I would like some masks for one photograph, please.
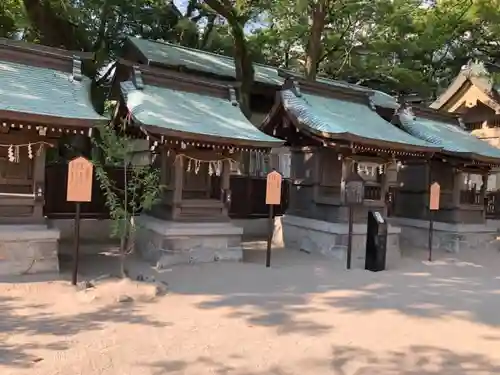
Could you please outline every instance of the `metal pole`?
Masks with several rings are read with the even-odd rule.
[[[76,208],[74,226],[74,255],[73,264],[72,281],[72,285],[76,285],[77,283],[78,266],[79,260],[79,256],[80,234],[80,202],[76,202]]]
[[[270,204],[272,205],[269,205],[269,214],[268,235],[267,246],[266,257],[266,267],[270,267],[271,263],[271,246],[274,229],[274,205]]]
[[[433,233],[434,215],[434,211],[432,210],[429,211],[430,216],[429,225],[429,245],[428,243],[429,253],[428,260],[431,261],[432,261],[433,240]]]
[[[348,208],[349,212],[348,223],[348,234],[347,255],[347,269],[351,269],[352,248],[352,244],[353,226],[353,209],[351,205],[349,205]]]

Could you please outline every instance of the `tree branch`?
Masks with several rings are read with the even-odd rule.
[[[352,25],[352,21],[349,19],[347,27],[344,29],[339,38],[339,39],[335,45],[325,51],[323,55],[318,59],[318,65],[321,63],[328,57],[333,53],[338,51],[340,48],[342,42],[348,31],[351,29]]]

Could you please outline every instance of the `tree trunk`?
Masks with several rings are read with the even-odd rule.
[[[95,52],[107,49],[106,40],[106,33],[107,21],[110,15],[111,8],[110,4],[110,0],[105,0],[103,5],[101,9],[99,29],[98,30],[97,40],[95,42],[93,47],[93,51]]]
[[[208,43],[208,41],[213,30],[215,23],[216,15],[209,15],[207,18],[207,24],[204,29],[200,46],[200,49],[205,49]]]
[[[205,0],[205,3],[216,12],[227,20],[230,27],[233,38],[234,46],[234,60],[236,75],[236,80],[240,82],[239,95],[239,99],[240,109],[249,120],[251,116],[250,101],[251,93],[254,77],[253,63],[249,53],[246,39],[244,33],[244,22],[242,17],[238,14],[236,9],[230,5],[230,1],[209,0]]]
[[[321,56],[322,48],[321,42],[322,36],[325,26],[327,11],[327,6],[328,0],[318,0],[318,2],[314,5],[312,13],[312,24],[306,50],[305,69],[305,78],[312,81],[316,79],[319,64],[319,60]]]
[[[86,37],[81,31],[78,26],[73,23],[68,19],[57,13],[51,5],[49,1],[35,0],[23,0],[27,15],[33,27],[39,32],[41,44],[54,47],[65,48],[69,50],[79,50],[90,51],[91,47],[90,43]]]
[[[234,42],[234,59],[236,74],[236,80],[241,83],[239,90],[239,100],[240,108],[244,115],[249,119],[251,118],[250,100],[252,87],[254,79],[254,72],[253,63],[248,52],[247,44],[245,39],[243,27],[240,24],[231,26]]]

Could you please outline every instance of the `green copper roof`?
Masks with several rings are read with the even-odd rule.
[[[105,118],[96,113],[90,100],[90,79],[83,77],[81,81],[73,81],[72,74],[56,70],[30,66],[0,60],[0,110],[4,110],[22,113],[51,116],[63,118],[89,120],[105,120]]]
[[[121,82],[121,89],[126,101],[127,106],[135,120],[145,125],[173,131],[239,140],[249,144],[258,146],[259,143],[267,143],[262,147],[278,146],[284,142],[267,135],[260,131],[247,120],[237,105],[233,105],[231,101],[216,97],[175,90],[146,84],[142,90],[138,90],[131,81]]]
[[[485,158],[500,159],[500,150],[484,141],[479,139],[463,130],[458,126],[448,123],[423,118],[419,117],[415,117],[412,113],[402,112],[399,116],[402,127],[409,133],[421,139],[431,143],[441,148],[445,151],[462,154],[470,154]]]
[[[236,76],[233,58],[208,52],[184,47],[164,42],[154,41],[138,38],[129,38],[130,42],[150,61],[176,67],[183,66],[190,70],[203,72],[220,76],[235,78]],[[278,75],[277,68],[260,64],[254,64],[255,76],[255,81],[267,84],[278,85],[282,85],[285,80]]]
[[[317,82],[339,87],[347,88],[363,92],[370,94],[373,104],[377,106],[385,108],[397,109],[401,106],[396,99],[390,95],[381,91],[375,90],[355,84],[351,84],[343,81],[332,80],[324,78],[317,78],[316,80]]]
[[[384,120],[373,110],[369,106],[359,103],[301,93],[303,94],[299,97],[291,90],[282,90],[281,95],[285,109],[295,117],[299,122],[307,127],[313,132],[326,137],[331,136],[337,139],[351,140],[366,144],[375,144],[386,143],[387,146],[401,149],[428,148],[430,152],[435,147],[427,142],[414,137]]]

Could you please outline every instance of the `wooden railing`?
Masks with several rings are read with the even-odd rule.
[[[379,186],[369,185],[365,185],[364,190],[364,199],[367,200],[380,200],[382,199],[381,194],[381,187]]]
[[[486,218],[491,219],[500,219],[500,191],[497,191],[493,192],[487,192],[485,201],[486,209]]]
[[[485,204],[483,203],[485,202],[481,202],[481,194],[479,191],[475,190],[464,190],[460,192],[460,204],[479,205]]]

